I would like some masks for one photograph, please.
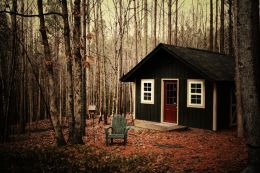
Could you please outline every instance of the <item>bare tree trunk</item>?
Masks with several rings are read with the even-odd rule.
[[[165,0],[162,0],[162,38],[164,39],[162,39],[165,44],[166,41],[165,26]]]
[[[195,32],[196,34],[195,27],[195,9],[194,0],[192,0],[192,27],[191,34],[194,38],[195,37]],[[194,44],[195,39],[193,39],[191,42],[191,46],[194,46],[195,48],[195,42]]]
[[[71,46],[70,41],[70,28],[69,24],[68,15],[67,0],[62,0],[62,8],[64,27],[64,39],[65,51],[67,67],[66,72],[67,70],[67,84],[66,82],[68,99],[67,110],[68,123],[69,135],[68,142],[71,143],[72,143],[73,139],[74,129],[75,122],[74,115],[74,107],[73,88],[73,81],[72,62]]]
[[[172,0],[168,0],[168,44],[169,44],[173,43],[171,42],[172,38],[172,26],[171,22],[172,18],[171,20],[172,13],[171,11],[172,5]]]
[[[75,123],[73,139],[73,143],[76,144],[83,144],[82,133],[82,117],[81,119],[82,113],[82,93],[83,95],[82,88],[82,59],[80,49],[82,47],[80,39],[81,35],[81,27],[80,6],[80,0],[74,0],[74,13],[73,11],[74,19],[73,38],[73,42],[74,50],[73,48],[75,58],[74,59],[74,73],[73,77],[74,81],[74,92],[75,90],[74,97],[74,111]]]
[[[91,104],[91,91],[90,87],[91,89],[90,78],[90,70],[91,68],[89,64],[88,63],[89,67],[87,68],[86,69],[86,87],[88,92],[86,92],[86,99],[87,97],[86,102],[87,100],[86,104],[89,105]],[[86,5],[86,19],[87,25],[86,23],[87,27],[87,33],[90,34],[90,0],[87,0]],[[88,46],[87,44],[88,49],[86,57],[86,61],[88,62],[89,61],[88,57],[90,56],[90,49],[91,39],[88,40]]]
[[[176,0],[175,4],[176,2],[175,6],[176,4],[175,8],[176,6],[175,10],[176,14],[175,19],[175,44],[177,47],[178,43],[178,0]]]
[[[118,20],[115,20],[115,25],[114,38],[115,38],[114,45],[114,59],[115,73],[112,77],[113,82],[115,85],[114,89],[112,84],[111,83],[112,93],[112,115],[116,114],[118,113],[117,106],[117,96],[118,96],[117,92],[118,90],[117,77],[119,69],[118,64],[118,60],[117,56],[118,48],[117,50],[118,40],[117,36],[118,32]],[[112,1],[114,2],[115,12],[115,17],[118,18],[118,7],[117,1]]]
[[[30,134],[31,127],[32,109],[32,94],[34,93],[30,92],[33,90],[32,85],[32,80],[31,76],[32,75],[28,75],[28,80],[29,78],[28,83],[28,99],[27,97],[28,103],[28,115],[27,119],[28,123],[28,130]],[[58,104],[57,107],[57,115],[56,113],[57,119],[59,119]],[[58,97],[57,99],[57,104],[58,102]],[[58,89],[57,87],[57,91],[58,93]],[[30,74],[30,72],[28,73]]]
[[[241,89],[240,85],[241,85],[239,72],[238,65],[239,67],[238,56],[238,51],[237,34],[237,27],[233,27],[233,35],[231,36],[233,40],[233,45],[234,50],[233,54],[230,54],[235,57],[235,62],[236,66],[235,71],[235,87],[236,93],[235,91],[236,99],[236,107],[237,125],[237,137],[243,137],[244,135],[243,118],[242,112],[241,97]],[[237,8],[236,10],[237,4],[237,0],[234,0],[234,4],[233,8],[234,14],[234,23],[236,26],[237,22]]]
[[[11,58],[9,67],[10,69],[6,68],[6,74],[7,82],[6,80],[7,86],[6,84],[7,87],[5,88],[7,93],[5,99],[4,97],[5,103],[4,122],[4,128],[3,141],[8,141],[9,139],[10,131],[11,127],[10,120],[11,122],[12,105],[12,101],[14,86],[15,75],[17,59],[17,25],[16,14],[12,14],[11,17],[11,32],[12,36],[11,43]],[[17,11],[17,0],[13,0],[12,3],[12,12],[16,13]],[[8,59],[7,61],[7,67],[8,65]]]
[[[147,0],[144,0],[144,29],[145,45],[145,54],[147,54],[148,48],[148,7]],[[136,54],[136,59],[138,55],[137,54],[137,45],[136,48],[136,52],[135,50]],[[136,14],[136,9],[135,10],[135,16]],[[137,25],[136,23],[136,27],[137,29]],[[135,6],[134,8],[136,8],[136,5]],[[136,17],[135,20],[136,22]],[[137,41],[137,36],[136,39]],[[135,1],[134,3],[136,3]]]
[[[259,172],[260,168],[260,111],[259,80],[260,78],[259,73],[259,69],[257,69],[259,64],[259,55],[260,57],[259,46],[260,33],[259,26],[259,0],[238,0],[237,7],[237,21],[237,49],[237,55],[238,67],[240,78],[240,85],[242,109],[245,122],[245,127],[247,140],[248,152],[248,167],[242,172]]]
[[[134,24],[135,28],[135,53],[136,65],[138,62],[138,57],[139,59],[138,54],[138,30],[137,26],[138,28],[137,17],[137,7],[136,3],[138,2],[134,1],[134,22],[135,26]],[[146,39],[145,37],[146,43],[146,50],[147,48],[147,31],[148,23],[146,23],[147,21],[146,22],[147,18],[147,14],[145,11],[146,16],[145,21],[145,33],[146,37],[145,35]]]
[[[210,28],[209,43],[209,50],[213,51],[213,0],[210,0]]]
[[[55,83],[56,79],[55,78],[57,70],[53,66],[55,62],[53,58],[52,57],[50,47],[48,41],[47,32],[46,34],[45,20],[43,14],[43,9],[42,0],[37,0],[40,22],[40,30],[42,37],[42,42],[43,40],[45,58],[46,66],[48,74],[48,79],[50,91],[49,89],[50,109],[50,111],[52,123],[55,131],[57,146],[61,146],[66,144],[65,141],[62,130],[59,120],[58,115],[58,107],[57,102],[58,104],[58,99],[56,94],[58,93],[57,88],[56,86],[55,88]]]
[[[82,69],[82,131],[83,135],[85,135],[86,121],[87,106],[86,89],[86,80],[87,82],[86,75],[86,66],[83,66]],[[86,40],[86,22],[86,0],[83,0],[82,3],[83,21],[83,25],[82,29],[83,35],[83,61],[86,62],[87,49]]]
[[[123,20],[123,4],[122,0],[119,0],[119,29],[120,37],[119,35],[120,40],[120,44],[118,52],[119,54],[118,59],[119,57],[118,65],[119,63],[119,71],[117,79],[118,81],[117,80],[118,86],[118,110],[121,115],[122,113],[122,86],[121,82],[119,82],[120,77],[122,74],[123,62],[122,64],[123,58],[123,41],[124,31],[123,33],[124,28],[122,27],[124,27]],[[138,32],[137,33],[138,35]]]
[[[224,0],[221,0],[221,7],[220,22],[221,22],[220,25],[220,53],[224,53],[224,46],[225,48],[224,39],[225,35],[224,30],[224,26],[225,28],[224,23]]]
[[[102,101],[103,99],[103,104],[104,120],[104,124],[106,125],[108,124],[107,120],[108,110],[107,100],[108,100],[106,93],[108,92],[107,89],[107,63],[106,59],[107,57],[105,55],[105,39],[104,26],[102,10],[102,4],[100,7],[101,26],[102,43],[102,47],[103,63],[103,78],[102,82],[103,88],[102,93],[103,97]]]
[[[19,117],[20,123],[20,127],[19,132],[21,133],[25,133],[25,128],[26,124],[25,119],[24,103],[25,99],[25,94],[24,90],[25,86],[25,81],[24,77],[25,77],[24,73],[25,67],[25,54],[23,50],[22,52],[21,69],[22,75],[21,79],[20,96],[20,113]],[[22,23],[22,42],[24,43],[25,38],[24,33],[24,20],[22,17],[21,21],[22,19],[21,25]],[[21,13],[24,13],[24,0],[22,0],[21,5]]]
[[[229,7],[228,11],[229,17],[229,53],[230,55],[234,55],[233,38],[232,40],[233,32],[233,19],[232,21],[233,15],[232,11],[233,1],[235,0],[228,0]]]
[[[218,0],[216,0],[216,5],[215,10],[216,8],[215,21],[215,50],[216,52],[219,48],[218,43]]]
[[[41,111],[41,90],[39,86],[38,89],[38,100],[37,105],[38,103],[38,108],[36,122],[36,127],[37,129],[38,120],[40,119]],[[39,85],[41,85],[41,69],[39,69],[39,73],[38,77]]]
[[[154,0],[154,47],[156,47],[157,43],[157,27],[156,29],[157,23],[157,0]]]
[[[100,2],[97,2],[96,7],[94,9],[95,20],[94,24],[95,30],[95,45],[97,54],[96,55],[96,68],[94,70],[94,76],[95,80],[94,85],[95,85],[94,89],[95,97],[95,104],[96,104],[98,109],[98,113],[101,114],[101,110],[100,99],[100,84],[99,86],[100,80],[100,60],[99,49],[100,45],[99,40],[99,24],[100,18],[99,14]]]
[[[103,85],[102,84],[102,56],[98,56],[98,79],[97,83],[98,89],[98,95],[97,99],[98,97],[99,113],[99,121],[102,121],[103,106],[102,102],[103,104],[102,89]],[[98,35],[99,39],[101,40],[100,32],[101,32],[103,31],[100,31],[101,25],[100,26],[101,22],[102,16],[101,18],[102,13],[100,13],[101,5],[102,7],[101,1],[99,1],[97,6],[98,8],[97,7],[97,12],[96,12],[99,17],[98,16],[98,21],[101,21],[99,22],[98,23],[98,30],[99,28]],[[100,43],[99,43],[98,47],[101,49],[102,42]],[[101,51],[99,51],[98,54],[100,54],[99,52]]]
[[[208,18],[206,17],[208,17],[207,13],[208,15],[207,9],[207,5],[206,3],[206,7],[205,10],[206,8],[205,15],[206,13],[205,17],[206,16],[205,18],[204,29],[203,28],[204,32],[204,43],[203,47],[205,47],[206,48],[208,44],[207,35],[207,22]]]

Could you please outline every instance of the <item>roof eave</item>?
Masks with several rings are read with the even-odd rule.
[[[128,72],[119,79],[122,82],[134,82],[134,79],[132,78],[134,74],[145,62],[149,60],[151,56],[157,52],[163,45],[161,42],[157,47],[144,58],[134,67]]]
[[[141,61],[127,73],[120,78],[120,81],[123,82],[134,82],[135,80],[135,76],[134,76],[136,72],[142,65],[148,61],[153,55],[161,49],[162,49],[168,53],[175,57],[182,62],[191,68],[202,76],[206,79],[214,81],[235,81],[232,79],[221,79],[217,76],[204,72],[196,66],[190,63],[178,55],[176,51],[171,50],[165,46],[163,46],[165,45],[161,43]]]

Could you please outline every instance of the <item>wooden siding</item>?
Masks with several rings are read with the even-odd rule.
[[[187,79],[204,79],[204,77],[200,75],[195,71],[182,62],[174,58],[163,50],[159,50],[154,56],[150,58],[148,62],[143,66],[141,72],[137,75],[136,82],[136,117],[137,119],[153,121],[160,122],[161,112],[161,78],[179,78],[179,106],[178,110],[179,112],[178,119],[179,125],[185,125],[193,127],[203,128],[208,129],[212,129],[212,105],[213,97],[212,99],[213,87],[213,82],[205,79],[205,108],[187,108]],[[141,95],[141,79],[155,79],[155,93],[154,104],[140,104],[141,99],[140,97]]]

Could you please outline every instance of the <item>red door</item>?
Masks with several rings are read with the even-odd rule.
[[[178,100],[177,93],[177,80],[165,80],[164,83],[164,121],[167,122],[173,123],[177,123],[177,98]]]

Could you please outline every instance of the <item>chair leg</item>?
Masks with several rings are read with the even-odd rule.
[[[108,141],[109,143],[108,139],[108,135],[106,133],[106,146],[108,146]]]
[[[124,144],[125,146],[127,142],[127,138],[125,136],[124,140]]]

